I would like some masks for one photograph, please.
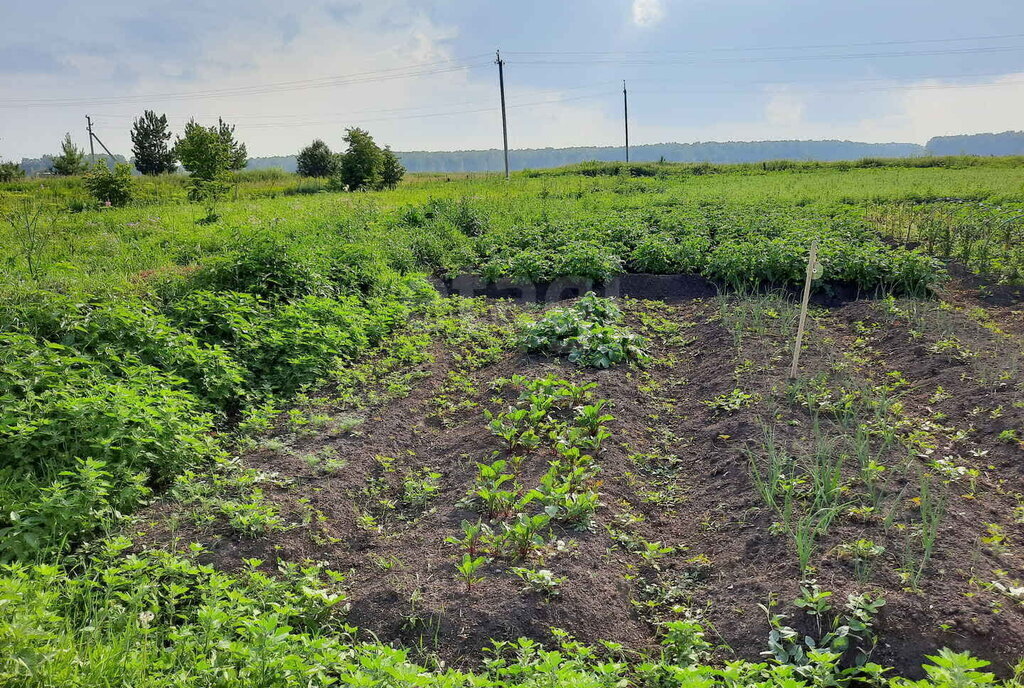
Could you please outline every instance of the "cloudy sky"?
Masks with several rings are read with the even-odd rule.
[[[191,117],[208,124],[220,116],[233,123],[252,156],[290,154],[316,137],[337,147],[346,126],[363,126],[397,150],[452,150],[501,146],[494,50],[500,48],[504,58],[511,148],[620,144],[623,78],[629,84],[631,137],[635,143],[807,138],[923,142],[934,135],[1024,129],[1024,3],[1019,0],[660,0],[310,0],[292,3],[267,0],[35,0],[2,0],[0,7],[0,160],[53,152],[66,130],[85,147],[85,114],[92,115],[98,136],[116,153],[128,153],[130,121],[147,108],[167,113],[176,131]]]

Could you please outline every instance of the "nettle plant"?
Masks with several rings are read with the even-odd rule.
[[[527,352],[567,356],[570,361],[585,367],[608,368],[616,364],[629,362],[644,365],[650,361],[646,340],[620,325],[624,315],[610,299],[597,297],[593,292],[589,292],[569,308],[549,310],[541,320],[525,325],[520,334],[520,340]]]

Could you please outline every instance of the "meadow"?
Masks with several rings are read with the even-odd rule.
[[[276,171],[240,172],[213,215],[190,203],[181,175],[138,179],[131,206],[97,208],[78,178],[0,183],[0,188],[0,490],[0,684],[31,686],[577,685],[582,686],[921,686],[1020,685],[1024,658],[1024,572],[1017,549],[1024,536],[1024,409],[1018,288],[1024,276],[1024,160],[941,158],[820,164],[784,162],[737,166],[595,163],[513,175],[411,175],[396,190],[349,193]],[[534,284],[571,276],[600,285],[627,274],[686,275],[704,281],[715,296],[608,299],[593,295],[547,304],[438,293],[439,280],[466,274],[491,282]],[[798,378],[787,379],[809,246],[816,239],[822,260]]]

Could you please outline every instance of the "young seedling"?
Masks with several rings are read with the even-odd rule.
[[[639,553],[644,562],[656,569],[660,569],[657,561],[675,552],[675,548],[671,546],[663,546],[659,540],[658,542],[642,542]]]
[[[559,595],[559,586],[565,582],[568,578],[555,576],[552,571],[545,569],[536,570],[525,568],[515,567],[510,570],[525,582],[527,589],[541,594],[548,599]]]
[[[460,538],[450,537],[446,538],[446,542],[464,547],[465,551],[471,558],[475,558],[482,545],[484,540],[490,533],[490,528],[485,524],[479,521],[475,524],[463,519],[461,526],[464,537]]]
[[[520,513],[512,524],[504,524],[504,531],[501,536],[501,540],[507,551],[520,560],[527,558],[531,551],[544,545],[545,541],[541,533],[545,527],[549,525],[551,518],[550,514],[546,513],[539,514],[531,517]]]
[[[608,402],[606,399],[601,399],[592,404],[577,408],[576,424],[586,430],[592,435],[596,435],[603,424],[614,420],[613,415],[602,412]]]
[[[466,552],[460,562],[456,564],[457,574],[457,578],[465,583],[466,587],[466,593],[471,594],[473,585],[483,581],[484,577],[477,574],[486,561],[484,556],[473,557]]]

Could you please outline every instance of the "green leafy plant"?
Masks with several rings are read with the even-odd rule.
[[[466,593],[471,594],[473,585],[484,581],[483,576],[477,574],[485,564],[486,558],[482,556],[473,557],[470,553],[465,553],[460,562],[456,566],[458,577],[466,586]]]
[[[569,360],[582,366],[606,368],[618,363],[634,362],[642,365],[649,361],[645,340],[617,324],[622,318],[621,312],[609,299],[601,299],[590,291],[569,309],[552,309],[540,320],[524,327],[521,333],[521,342],[527,351],[556,355],[567,355]]]
[[[97,162],[85,176],[84,183],[90,194],[102,205],[117,207],[125,206],[131,202],[134,194],[130,168],[127,164],[117,163],[112,170],[103,162]]]
[[[717,411],[728,413],[735,413],[752,404],[754,400],[754,396],[739,389],[735,389],[730,392],[718,396],[713,399],[702,402],[711,409]]]
[[[526,583],[527,589],[539,593],[549,599],[559,595],[559,587],[568,579],[565,577],[556,576],[553,572],[548,569],[533,570],[528,568],[514,567],[510,571]]]
[[[419,469],[411,472],[403,479],[402,490],[402,501],[407,505],[414,508],[421,508],[437,496],[440,491],[440,485],[441,473]]]

